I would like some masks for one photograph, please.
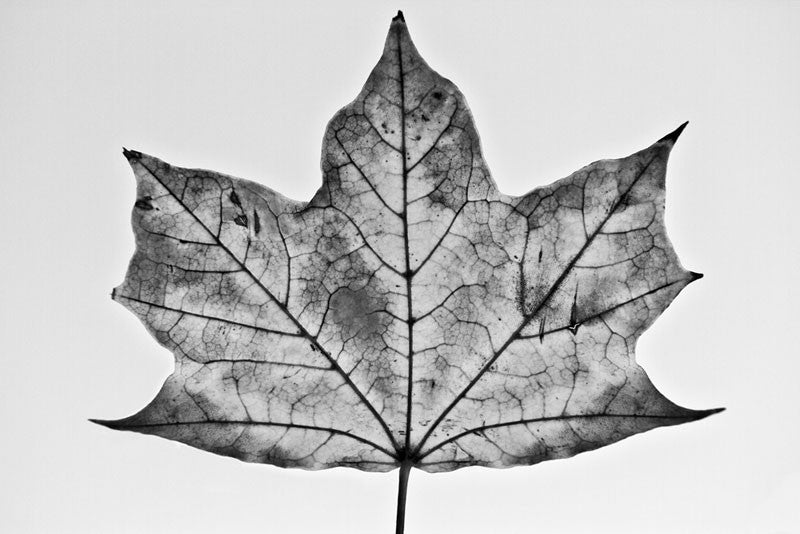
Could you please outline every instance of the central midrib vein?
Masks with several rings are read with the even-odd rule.
[[[412,312],[412,281],[413,275],[410,265],[410,253],[408,219],[408,174],[406,149],[405,114],[405,95],[404,72],[402,58],[402,42],[401,33],[398,29],[395,34],[397,42],[397,58],[399,74],[400,94],[400,128],[401,138],[400,149],[402,164],[403,203],[402,217],[405,254],[405,269],[404,276],[406,283],[408,342],[407,359],[408,365],[406,418],[404,446],[399,455],[402,463],[409,455],[412,414],[413,382],[413,338],[414,318]]]

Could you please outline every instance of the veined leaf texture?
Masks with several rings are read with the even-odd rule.
[[[210,171],[179,168],[137,151],[125,150],[139,185],[132,216],[137,248],[124,281],[112,297],[138,316],[157,341],[175,354],[175,369],[154,400],[139,413],[118,421],[97,421],[111,428],[153,434],[245,461],[311,469],[345,466],[372,472],[401,468],[400,503],[403,512],[409,469],[442,472],[469,466],[507,467],[572,456],[654,428],[697,420],[718,411],[682,409],[658,392],[634,358],[635,341],[687,285],[701,276],[682,267],[666,235],[664,224],[665,172],[669,153],[684,126],[628,158],[595,162],[567,177],[518,197],[500,194],[488,171],[470,111],[460,90],[425,64],[411,40],[402,13],[393,19],[382,55],[358,97],[334,116],[325,133],[322,152],[323,185],[309,202],[293,201],[259,184]]]

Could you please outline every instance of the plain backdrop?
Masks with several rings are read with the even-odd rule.
[[[177,165],[207,168],[259,181],[295,199],[309,199],[320,183],[319,150],[327,119],[355,97],[380,54],[391,17],[401,7],[418,48],[431,66],[460,86],[471,106],[494,179],[505,193],[519,194],[567,175],[593,160],[624,156],[645,147],[686,120],[692,121],[673,152],[668,173],[667,226],[684,266],[707,276],[686,289],[639,342],[638,359],[664,394],[686,407],[729,409],[701,422],[656,430],[578,457],[510,470],[467,469],[447,474],[411,473],[406,532],[609,533],[798,533],[800,415],[798,329],[798,160],[800,148],[800,3],[787,1],[583,2],[294,2],[46,2],[0,1],[0,102],[1,336],[0,531],[12,533],[214,533],[393,532],[397,473],[373,474],[341,469],[313,473],[243,463],[154,437],[111,431],[87,422],[87,418],[118,418],[135,412],[153,397],[172,368],[172,356],[151,339],[137,318],[109,299],[110,290],[121,281],[134,246],[129,219],[135,183],[120,147],[148,152]]]

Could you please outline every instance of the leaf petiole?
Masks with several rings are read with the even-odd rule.
[[[396,534],[404,534],[405,513],[407,490],[408,483],[410,472],[412,465],[410,461],[406,460],[401,463],[399,471],[398,497],[397,502]]]

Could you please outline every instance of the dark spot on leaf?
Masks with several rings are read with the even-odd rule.
[[[543,251],[540,247],[540,250],[538,254],[538,262],[541,263],[542,259]]]
[[[571,309],[569,321],[570,323],[567,329],[575,336],[580,325],[580,323],[577,318],[578,313],[577,306],[577,302],[578,286],[576,285],[575,293]]]
[[[236,224],[243,227],[247,227],[248,225],[248,219],[246,215],[242,214],[238,215],[234,218],[235,225]]]
[[[615,207],[612,207],[612,211],[618,210],[622,211],[628,207],[630,203],[630,190],[628,190],[620,197]]]
[[[354,291],[348,288],[341,288],[330,299],[330,318],[341,328],[343,337],[349,338],[356,334],[360,336],[362,340],[367,340],[373,336],[379,338],[389,320],[387,316],[378,312],[385,310],[388,301],[384,295],[377,295],[365,288]]]
[[[254,210],[253,209],[254,230],[255,234],[259,234],[261,229],[260,219],[256,211]]]
[[[418,141],[422,139],[422,136],[420,135],[416,135],[414,139]]]
[[[439,91],[435,91],[432,96],[433,96],[435,99],[440,100],[443,98],[443,94]]]
[[[135,203],[135,208],[148,211],[155,209],[151,202],[152,198],[153,197],[148,196],[138,199]]]
[[[232,203],[237,206],[241,208],[241,203],[239,198],[237,194],[234,189],[229,195],[229,197]]]

